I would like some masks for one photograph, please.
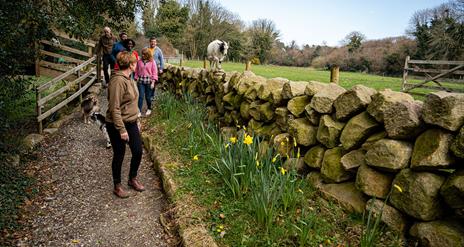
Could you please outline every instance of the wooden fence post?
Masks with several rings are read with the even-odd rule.
[[[334,65],[331,67],[330,82],[334,83],[339,84],[339,67],[338,65]]]
[[[203,63],[203,68],[206,69],[207,67],[207,61],[205,57]]]
[[[179,66],[182,67],[183,65],[183,53],[181,53],[180,61],[179,62]]]
[[[410,56],[407,56],[405,60],[404,68],[403,73],[403,78],[402,87],[401,91],[404,91],[406,89],[406,85],[407,81],[408,71],[409,65],[408,65],[410,58]]]
[[[246,64],[245,71],[250,71],[251,67],[251,61],[246,61]]]
[[[39,102],[41,98],[41,94],[38,89],[37,87],[35,88],[36,92],[36,109],[37,117],[39,117],[42,113],[41,105],[39,105]],[[38,130],[39,134],[42,134],[42,128],[43,130],[42,121],[41,119],[38,123]]]
[[[97,54],[96,61],[97,61],[96,64],[96,69],[97,83],[101,83],[101,59],[100,54]]]

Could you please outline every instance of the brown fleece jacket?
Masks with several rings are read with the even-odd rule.
[[[117,71],[111,78],[108,88],[108,109],[106,115],[106,121],[114,124],[115,128],[120,132],[120,134],[127,132],[125,128],[124,123],[137,121],[139,112],[137,104],[138,100],[139,94],[134,82],[121,71]]]
[[[102,35],[99,40],[96,47],[96,52],[98,55],[101,51],[102,53],[107,55],[111,54],[114,43],[116,43],[117,40],[113,35],[109,38],[105,36],[107,35]]]

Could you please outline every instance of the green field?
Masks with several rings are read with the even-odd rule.
[[[328,83],[330,80],[330,71],[326,70],[318,70],[306,67],[294,67],[270,65],[251,65],[251,71],[258,75],[268,78],[282,77],[294,81],[319,81]],[[340,85],[345,88],[349,89],[355,85],[360,84],[379,90],[389,88],[395,91],[401,91],[402,78],[398,77],[389,77],[356,72],[342,72],[340,74]],[[224,62],[221,67],[226,71],[234,71],[243,72],[245,69],[245,64],[241,63]],[[203,61],[194,60],[183,61],[183,66],[199,68],[203,67]],[[431,92],[431,90],[425,89],[415,89],[414,92],[421,93],[426,93]],[[464,87],[461,85],[450,85],[445,83],[445,85],[452,87]],[[421,99],[422,97],[414,94],[414,98]],[[412,82],[416,83],[420,80],[408,80]]]

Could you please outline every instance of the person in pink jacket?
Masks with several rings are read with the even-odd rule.
[[[136,72],[135,70],[134,78],[137,82],[139,94],[138,102],[139,114],[140,117],[141,115],[143,104],[144,96],[147,104],[147,110],[144,116],[150,116],[152,108],[152,104],[151,100],[155,85],[158,80],[157,66],[152,54],[147,47],[142,50],[142,59],[138,60],[137,65]]]

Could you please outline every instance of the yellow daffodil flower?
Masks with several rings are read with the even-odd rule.
[[[256,161],[256,167],[259,168],[260,167],[260,163],[257,159]]]
[[[394,186],[401,194],[403,192],[402,188],[398,185],[396,184],[394,184]]]
[[[279,154],[278,154],[274,156],[272,160],[272,163],[275,163],[279,155],[280,157],[280,154]]]
[[[235,137],[230,137],[229,140],[232,144],[235,144],[237,142],[237,138]]]
[[[228,148],[230,144],[228,143],[226,144],[225,145],[225,149],[227,149]]]
[[[199,155],[195,155],[193,158],[194,161],[198,161],[199,159]]]
[[[287,171],[285,168],[281,167],[279,168],[282,175],[286,175],[285,174]]]
[[[253,143],[253,141],[252,137],[246,134],[245,134],[243,143],[247,145],[249,145]]]

